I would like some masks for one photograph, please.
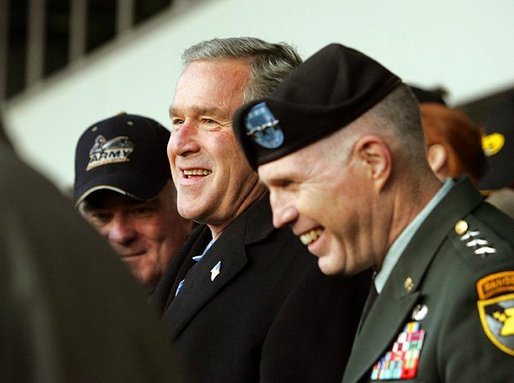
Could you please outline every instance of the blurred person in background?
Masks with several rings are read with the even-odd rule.
[[[172,181],[166,154],[166,148],[170,132],[157,122],[147,117],[123,113],[98,122],[90,126],[80,137],[76,148],[74,194],[76,205],[83,216],[89,222],[104,236],[135,276],[145,287],[150,296],[153,292],[176,251],[181,246],[190,230],[192,223],[178,215],[176,204],[176,192]]]
[[[482,141],[484,151],[487,157],[488,165],[488,171],[481,181],[479,186],[483,193],[487,195],[488,201],[514,218],[514,89],[505,94],[503,98],[497,105],[493,107],[485,121],[484,126],[485,133]]]
[[[423,128],[427,145],[427,155],[430,166],[439,179],[443,180],[448,177],[456,177],[468,175],[477,187],[487,168],[486,159],[482,147],[482,131],[462,112],[439,103],[429,102],[420,102],[420,109]]]

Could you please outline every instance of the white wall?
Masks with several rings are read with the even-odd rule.
[[[175,82],[181,71],[179,56],[183,49],[198,41],[215,37],[254,36],[271,41],[284,41],[295,45],[303,56],[307,57],[328,43],[340,42],[369,54],[408,82],[424,86],[444,85],[450,92],[450,103],[460,103],[514,84],[514,0],[353,0],[209,0],[186,12],[170,12],[153,21],[128,39],[100,52],[35,90],[8,103],[4,111],[9,132],[21,155],[60,187],[69,187],[73,181],[73,163],[75,143],[86,127],[99,120],[122,111],[147,115],[168,126],[167,110],[172,98]]]

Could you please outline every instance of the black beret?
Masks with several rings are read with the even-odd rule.
[[[234,131],[250,165],[254,170],[260,165],[277,159],[304,147],[342,128],[362,115],[395,89],[402,82],[399,78],[374,60],[358,51],[339,44],[331,44],[320,50],[293,71],[268,98],[250,102],[237,110],[233,120]]]

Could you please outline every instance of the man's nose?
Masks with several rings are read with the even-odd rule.
[[[273,224],[277,229],[284,226],[295,221],[298,217],[298,213],[291,201],[283,198],[277,193],[271,192],[270,195],[270,203],[272,208],[273,216]]]
[[[126,244],[133,240],[137,236],[137,232],[134,226],[130,220],[124,217],[114,217],[106,229],[104,233],[109,241],[119,244]]]
[[[184,156],[189,153],[193,153],[199,151],[199,146],[196,139],[196,135],[197,131],[196,126],[192,123],[188,122],[184,122],[179,128],[173,130],[170,136],[167,149],[169,159],[173,156]]]

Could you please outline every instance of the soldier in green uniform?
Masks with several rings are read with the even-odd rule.
[[[425,155],[425,144],[416,100],[406,85],[395,75],[371,58],[348,47],[333,43],[316,53],[290,75],[270,97],[252,102],[239,109],[234,118],[234,129],[248,161],[269,189],[275,227],[290,225],[292,230],[318,259],[318,265],[325,274],[353,274],[372,266],[376,273],[368,307],[364,312],[344,377],[343,383],[376,381],[457,382],[505,382],[514,380],[514,221],[486,202],[467,178],[438,180],[429,167]]]

